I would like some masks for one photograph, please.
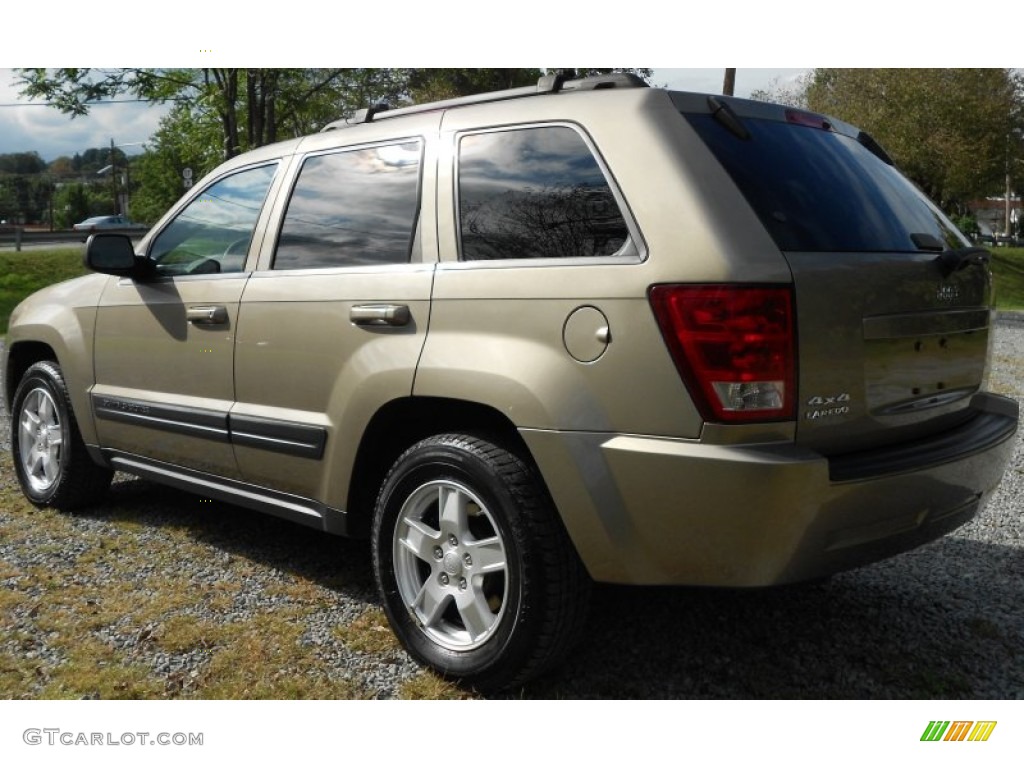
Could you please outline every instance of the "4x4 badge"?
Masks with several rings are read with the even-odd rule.
[[[845,392],[834,395],[813,396],[807,400],[806,404],[811,409],[804,412],[804,418],[808,420],[815,420],[823,418],[843,416],[850,413],[850,408],[848,404],[851,400],[850,394]]]
[[[941,302],[951,303],[960,297],[960,289],[958,285],[954,284],[943,284],[938,287],[936,294],[936,298]]]

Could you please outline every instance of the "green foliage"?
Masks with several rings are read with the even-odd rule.
[[[95,101],[126,94],[157,103],[173,102],[192,113],[193,120],[204,123],[210,120],[219,126],[220,138],[217,147],[223,157],[231,157],[243,151],[285,138],[305,134],[355,109],[385,99],[393,102],[405,89],[404,70],[362,69],[251,69],[229,68],[179,69],[55,69],[34,68],[16,70],[24,96],[46,99],[63,112],[74,116],[87,114]]]
[[[973,238],[977,237],[980,233],[980,228],[974,215],[966,213],[953,218],[953,222],[961,232]]]
[[[153,224],[183,193],[182,172],[187,166],[197,180],[223,159],[269,143],[308,134],[363,107],[383,102],[393,105],[428,101],[536,83],[544,70],[530,69],[43,69],[18,69],[22,95],[46,99],[71,116],[87,114],[93,102],[125,94],[156,102],[175,102],[172,111],[165,117],[145,154],[133,163],[131,218]],[[87,175],[112,162],[109,148],[95,148],[53,164],[62,174],[75,173]],[[628,71],[649,79],[651,69],[558,70],[568,78],[615,71]],[[115,148],[114,163],[120,169],[129,161]]]
[[[72,158],[65,156],[60,156],[48,164],[47,171],[53,178],[69,178],[76,175],[76,170],[74,167]]]
[[[533,85],[546,73],[557,72],[568,80],[587,76],[617,72],[631,72],[649,81],[652,69],[608,69],[410,69],[404,71],[408,98],[414,103],[422,103],[493,91]]]
[[[0,174],[32,174],[39,173],[46,169],[47,165],[35,151],[29,152],[0,154]]]
[[[13,223],[34,223],[48,221],[50,196],[53,190],[52,180],[40,173],[30,174],[0,174],[0,219]]]
[[[567,79],[576,79],[591,76],[614,73],[630,73],[639,77],[649,84],[653,71],[651,68],[584,68],[582,69],[545,69],[547,73],[557,72]]]
[[[11,189],[0,181],[0,222],[4,222],[13,223],[16,219],[19,209],[17,198]]]
[[[991,248],[992,256],[991,267],[995,281],[997,306],[1001,309],[1024,310],[1024,249],[1018,248],[1001,248]]]
[[[0,335],[6,334],[10,312],[28,295],[48,285],[85,274],[80,248],[65,248],[52,250],[8,251],[0,251]]]
[[[794,82],[786,82],[776,78],[772,79],[765,89],[756,89],[751,92],[750,98],[754,100],[775,103],[805,109],[807,108],[807,93],[811,77],[810,75],[798,77]]]
[[[413,69],[406,72],[408,99],[414,103],[423,103],[496,90],[500,90],[535,84],[543,72],[539,69]]]
[[[109,187],[102,187],[75,182],[60,185],[54,195],[54,226],[59,229],[66,229],[90,216],[107,214],[111,213],[113,202]]]
[[[152,224],[185,192],[183,184],[183,170],[190,167],[196,181],[215,167],[222,159],[219,149],[220,129],[214,116],[193,110],[186,105],[178,104],[162,120],[151,144],[137,161],[133,173],[133,179],[139,186],[131,201],[131,215],[134,220]]]
[[[897,165],[929,195],[949,210],[955,202],[980,197],[998,189],[1011,159],[1024,156],[1019,138],[1013,133],[1021,110],[1019,86],[1015,72],[1005,69],[815,69],[805,89],[808,108],[848,121],[871,134],[891,154]]]

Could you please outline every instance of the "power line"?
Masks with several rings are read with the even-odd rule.
[[[159,102],[148,99],[116,99],[88,102],[83,105],[88,106],[99,106],[112,104],[131,103],[145,103],[158,104],[167,101],[178,101],[181,99],[166,99]],[[54,106],[60,106],[60,102],[30,102],[26,103],[0,103],[0,107],[5,108],[17,107]]]

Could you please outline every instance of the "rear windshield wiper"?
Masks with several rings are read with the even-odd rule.
[[[877,142],[872,136],[864,131],[860,131],[855,139],[869,151],[889,166],[894,166],[894,162],[888,154]]]
[[[750,140],[751,134],[728,104],[714,96],[707,96],[707,102],[712,111],[710,116],[734,135],[743,140]]]

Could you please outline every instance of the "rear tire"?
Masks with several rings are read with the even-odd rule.
[[[515,454],[488,439],[448,433],[418,442],[398,459],[385,480],[376,505],[372,537],[375,575],[386,613],[398,638],[412,656],[441,674],[482,691],[496,691],[517,686],[557,664],[576,641],[586,618],[591,583],[535,471]]]
[[[52,361],[41,361],[29,367],[18,386],[13,400],[11,426],[11,442],[16,474],[25,496],[36,506],[69,510],[93,504],[105,493],[112,479],[112,471],[94,463],[88,454],[73,414],[67,387],[59,366]]]

